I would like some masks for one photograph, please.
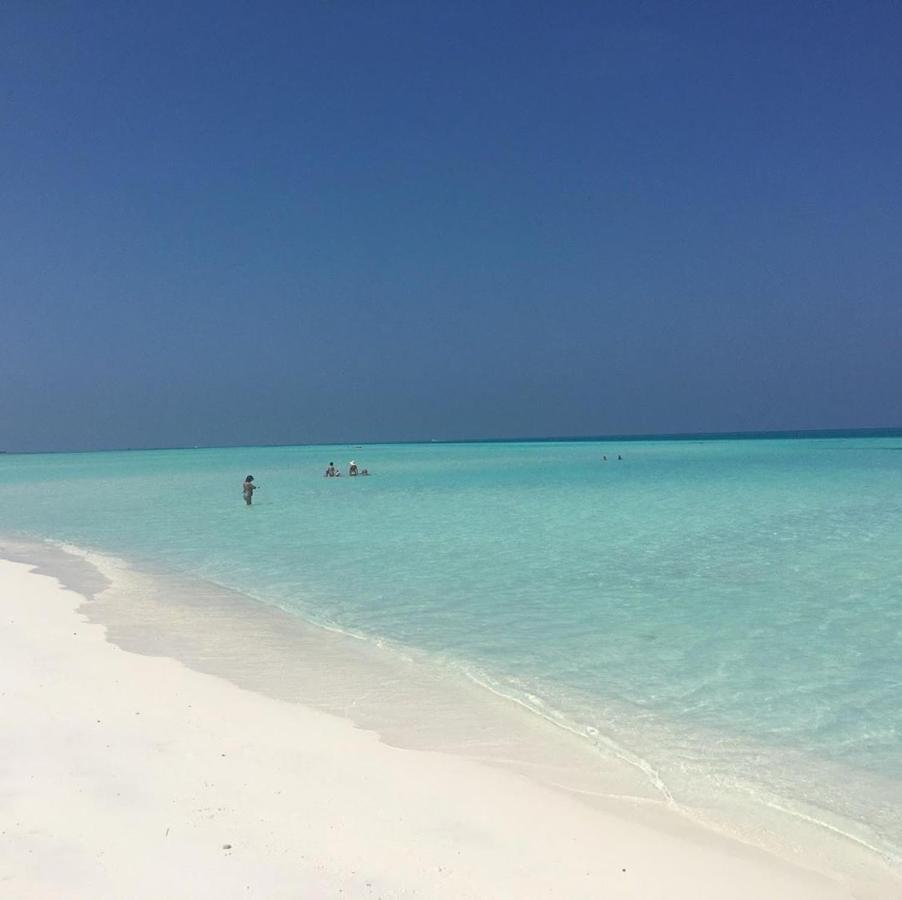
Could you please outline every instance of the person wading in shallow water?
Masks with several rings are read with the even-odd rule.
[[[243,495],[246,505],[251,505],[252,503],[253,492],[258,488],[254,483],[254,478],[252,475],[248,475],[244,481],[242,489],[243,491]]]

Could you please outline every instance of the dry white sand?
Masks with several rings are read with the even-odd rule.
[[[451,755],[395,749],[340,718],[241,689],[223,679],[193,671],[173,659],[132,654],[107,642],[104,627],[88,623],[77,610],[83,598],[24,564],[0,561],[0,894],[10,898],[281,897],[568,898],[829,898],[882,895],[879,885],[864,892],[690,825],[659,829],[591,806],[519,775]]]

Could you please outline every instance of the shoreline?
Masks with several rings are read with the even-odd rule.
[[[398,748],[445,752],[514,770],[543,784],[572,793],[587,802],[624,801],[638,805],[643,815],[675,815],[683,822],[820,871],[837,872],[841,877],[878,863],[902,877],[897,855],[858,821],[846,820],[829,810],[761,794],[745,796],[736,785],[720,783],[709,774],[703,791],[688,798],[683,790],[676,798],[653,764],[609,734],[590,733],[531,695],[520,697],[475,671],[435,660],[429,653],[313,621],[298,612],[206,579],[174,574],[142,560],[140,566],[100,551],[46,539],[20,543],[20,558],[27,562],[40,558],[51,576],[68,570],[70,587],[93,598],[83,612],[106,629],[109,640],[133,652],[175,657],[195,670],[225,678],[238,686],[346,718]],[[671,735],[648,733],[644,745],[659,738],[670,743]],[[704,740],[716,745],[724,736],[712,731]],[[765,747],[747,749],[765,759]],[[823,763],[809,759],[801,764],[812,768]],[[826,782],[848,777],[837,771]]]
[[[150,612],[183,630],[199,610],[211,626],[210,609],[200,597],[192,612],[191,604],[155,608],[153,598],[142,594],[135,583],[118,588],[116,616],[109,598],[112,581],[86,562],[72,559],[70,572],[62,572],[64,584],[82,580],[83,595],[64,589],[48,574],[39,574],[23,563],[3,563],[1,586],[4,599],[17,590],[32,598],[31,603],[53,604],[57,607],[47,623],[35,621],[32,639],[42,647],[48,638],[41,629],[59,628],[56,646],[62,650],[69,627],[62,619],[83,623],[75,631],[92,633],[91,641],[76,641],[71,653],[87,654],[85,658],[73,657],[72,664],[89,661],[92,669],[122,666],[129,670],[155,666],[178,670],[179,691],[196,690],[202,695],[214,684],[227,696],[207,714],[221,730],[220,740],[234,742],[234,731],[243,731],[238,722],[221,722],[222,714],[239,696],[251,719],[265,708],[279,719],[286,734],[292,734],[295,750],[303,748],[310,733],[341,731],[340,745],[352,748],[343,763],[334,758],[334,741],[328,754],[317,757],[333,786],[371,766],[377,757],[403,780],[407,791],[436,790],[433,778],[443,787],[418,814],[424,817],[427,831],[441,821],[432,817],[435,804],[465,804],[455,808],[459,830],[468,827],[469,813],[489,791],[495,799],[492,813],[495,830],[485,845],[493,848],[487,860],[478,848],[458,846],[456,852],[472,854],[482,861],[481,887],[448,877],[447,889],[421,872],[415,878],[407,857],[395,858],[393,865],[383,866],[384,896],[403,896],[414,882],[430,896],[484,896],[492,892],[516,892],[523,896],[554,896],[557,889],[570,896],[597,896],[602,888],[596,883],[587,891],[584,872],[577,877],[576,870],[588,870],[605,879],[603,888],[612,896],[760,896],[764,895],[794,897],[888,896],[888,885],[897,883],[892,872],[856,865],[860,877],[844,885],[835,875],[819,874],[755,848],[707,830],[662,807],[653,797],[612,800],[617,785],[622,785],[623,772],[603,773],[610,781],[606,791],[585,790],[583,763],[573,741],[573,756],[550,758],[523,752],[543,746],[541,741],[530,742],[535,733],[509,734],[509,723],[527,716],[525,712],[514,715],[499,698],[500,729],[473,734],[473,721],[458,721],[457,745],[447,734],[450,707],[435,711],[446,733],[438,736],[428,716],[418,732],[410,732],[409,723],[378,721],[392,705],[392,686],[397,690],[397,672],[372,680],[376,652],[356,677],[371,678],[372,706],[367,707],[364,695],[350,697],[335,687],[330,672],[321,672],[319,707],[299,692],[291,686],[284,660],[268,670],[249,672],[237,664],[246,656],[248,634],[260,631],[260,621],[230,621],[237,629],[231,636],[231,652],[223,653],[228,644],[206,645],[207,666],[215,656],[223,674],[202,674],[192,662],[190,649],[148,626]],[[534,843],[539,858],[552,859],[539,849],[559,840],[547,834],[544,810],[550,806],[559,811],[553,825],[559,834],[567,834],[567,846],[581,849],[561,870],[560,860],[553,865],[553,882],[536,882],[535,873],[514,875],[517,863],[499,864],[494,851],[516,831],[518,842]],[[381,792],[376,806],[359,815],[353,798],[343,797],[358,830],[364,831],[385,818],[384,810],[392,809],[405,819],[418,808],[415,796],[398,809],[389,790]],[[160,709],[159,732],[153,736],[154,744],[178,745],[187,726],[185,720],[169,720]],[[596,860],[612,842],[632,863],[617,867],[609,857],[610,874],[599,875]],[[533,814],[523,820],[522,798],[525,793],[543,810],[540,823]],[[234,619],[235,609],[217,610],[211,629],[221,635],[223,623]],[[161,700],[145,689],[133,692],[132,699],[144,705]],[[280,754],[287,745],[280,739],[271,746],[255,748],[263,756]],[[344,883],[351,896],[370,896],[369,890],[352,880]],[[79,689],[77,685],[62,681],[53,688],[62,695]],[[425,683],[421,699],[426,702],[436,696],[435,685]],[[286,638],[288,649],[296,655],[300,649],[295,632]],[[565,869],[574,879],[565,892],[558,884]],[[264,896],[277,896],[275,883],[259,884]],[[755,888],[747,893],[736,894],[736,878]],[[288,841],[294,822],[282,819],[283,838]],[[280,777],[287,780],[301,778],[293,769],[281,770]],[[711,883],[711,894],[700,893],[699,880]],[[330,896],[338,882],[330,882],[331,887],[316,887]],[[305,796],[311,785],[297,785],[298,796]],[[514,757],[504,765],[496,764],[503,754]],[[192,745],[195,755],[203,750],[204,741]],[[438,767],[425,781],[423,768]],[[18,613],[26,615],[28,605],[19,601]],[[235,819],[235,827],[247,827],[240,814]],[[524,878],[503,888],[505,878]],[[353,640],[342,634],[336,644]],[[72,723],[72,727],[87,728],[85,723]],[[438,848],[430,846],[428,853],[439,853]],[[60,611],[63,596],[68,609]],[[65,757],[65,742],[58,750]],[[366,864],[383,865],[369,858]],[[41,572],[49,572],[46,560]],[[322,644],[323,633],[314,636]],[[396,840],[412,840],[412,834]],[[245,811],[255,813],[252,803]],[[554,728],[547,723],[538,728]]]

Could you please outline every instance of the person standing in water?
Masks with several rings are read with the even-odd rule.
[[[244,481],[242,489],[245,502],[248,506],[252,504],[253,493],[257,487],[254,483],[254,478],[252,475],[248,475]]]

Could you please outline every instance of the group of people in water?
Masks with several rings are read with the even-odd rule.
[[[352,477],[357,476],[367,476],[370,474],[366,468],[360,469],[354,460],[350,460],[348,467],[348,476]],[[341,473],[331,460],[324,473],[324,477],[340,477]]]
[[[260,487],[255,482],[253,475],[247,475],[242,485],[242,491],[245,504],[249,506],[252,505],[254,491]],[[348,476],[369,476],[368,469],[359,467],[355,461],[351,460],[348,466]],[[341,472],[331,460],[324,473],[324,477],[341,477]]]
[[[254,482],[254,477],[251,475],[247,475],[242,486],[243,495],[246,505],[251,505],[254,491],[259,488]],[[352,477],[359,476],[367,476],[370,474],[366,468],[359,468],[355,461],[351,460],[348,465],[348,476]],[[324,472],[323,477],[331,478],[334,477],[341,477],[342,473],[335,465],[333,461],[330,461]],[[602,461],[607,462],[607,456],[603,455]],[[622,456],[618,454],[617,460],[622,460]]]

